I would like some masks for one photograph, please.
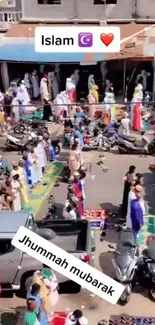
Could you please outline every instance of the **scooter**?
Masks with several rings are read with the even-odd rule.
[[[143,251],[142,256],[143,254],[142,258],[140,258],[137,264],[137,267],[135,275],[135,282],[139,284],[141,286],[147,289],[150,297],[155,303],[155,239],[152,239],[149,241],[148,248]]]
[[[138,142],[132,143],[130,142],[119,138],[118,141],[119,141],[118,146],[119,153],[124,154],[137,154],[150,155],[154,153],[155,152],[154,143],[154,135],[150,134],[145,134],[145,132],[142,136],[142,140],[140,144]]]
[[[119,153],[122,154],[138,154],[147,155],[151,155],[155,153],[155,142],[154,135],[146,134],[145,133],[142,137],[142,142],[141,144],[128,142],[129,141],[123,141],[119,139],[118,148]]]
[[[94,138],[95,137],[90,137],[89,135],[84,137],[84,145],[83,150],[97,150],[110,151],[111,147],[111,144],[110,139],[108,139],[106,135],[105,137],[102,131],[100,131],[98,135]]]
[[[135,274],[137,260],[136,255],[138,255],[138,249],[136,237],[135,233],[131,229],[127,228],[127,229],[121,231],[118,242],[116,246],[110,245],[108,247],[114,250],[114,257],[112,258],[112,262],[114,269],[114,279],[124,285],[124,291],[121,296],[120,298],[120,302],[124,304],[128,303],[131,295],[133,281]]]
[[[24,138],[23,135],[18,136],[16,135],[11,135],[7,133],[4,133],[4,135],[6,139],[5,145],[9,148],[23,153],[25,151],[26,151],[28,145],[30,145],[32,140],[34,139],[34,135],[33,133],[28,135]]]
[[[62,147],[62,143],[59,139],[57,140],[52,140],[51,143],[54,149],[56,155],[58,155],[61,151]]]

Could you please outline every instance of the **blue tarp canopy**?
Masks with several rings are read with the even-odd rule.
[[[34,44],[28,44],[28,41],[26,37],[27,42],[24,43],[26,44],[20,44],[13,41],[13,38],[7,38],[7,42],[2,42],[0,45],[0,60],[3,61],[29,62],[42,63],[57,63],[55,62],[62,63],[80,63],[84,64],[85,63],[88,65],[90,61],[90,64],[96,63],[100,61],[104,61],[104,54],[95,54],[89,53],[91,54],[81,53],[39,53],[35,52]]]

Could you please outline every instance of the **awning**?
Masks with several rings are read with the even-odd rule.
[[[106,54],[80,53],[36,53],[34,46],[34,34],[35,28],[43,24],[21,24],[13,25],[3,38],[0,43],[0,60],[3,61],[26,62],[45,63],[72,63],[91,64],[106,60],[110,60],[136,58],[140,58],[151,57],[155,55],[155,25],[147,24],[138,24],[133,23],[129,24],[116,25],[121,28],[121,52],[119,53]],[[55,27],[53,25],[48,25],[49,26]]]
[[[86,63],[90,62],[90,64],[93,62],[97,62],[105,59],[103,55],[96,54],[77,53],[71,54],[73,53],[39,53],[35,52],[33,44],[24,43],[18,44],[17,45],[15,39],[11,39],[9,43],[10,44],[1,44],[0,47],[0,60],[3,61],[25,62],[46,63],[56,63],[54,62],[63,63]]]

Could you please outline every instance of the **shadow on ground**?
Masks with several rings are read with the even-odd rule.
[[[104,209],[107,210],[105,209],[109,210],[109,211],[114,213],[118,211],[120,208],[119,206],[114,205],[110,202],[103,202],[105,203],[101,203],[100,206],[103,211]]]

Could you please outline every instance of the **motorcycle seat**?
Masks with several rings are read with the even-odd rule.
[[[134,143],[136,142],[136,138],[135,137],[122,134],[121,136],[124,140]]]
[[[9,134],[16,139],[20,139],[18,140],[23,139],[23,135],[21,134],[22,135],[16,134]]]

